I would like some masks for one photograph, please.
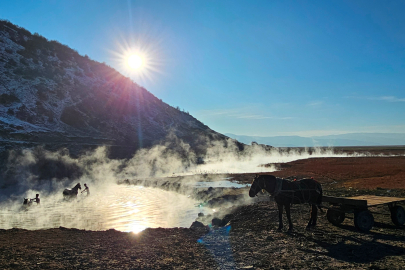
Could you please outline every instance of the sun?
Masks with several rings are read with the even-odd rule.
[[[130,68],[134,70],[139,70],[145,65],[145,61],[144,60],[140,55],[136,54],[133,54],[129,56],[127,60],[127,63]]]
[[[113,50],[108,49],[111,55],[111,60],[119,73],[133,80],[138,84],[143,85],[158,81],[159,79],[158,75],[164,74],[163,69],[166,59],[160,44],[162,42],[146,41],[140,38],[135,41],[123,37],[116,41],[116,48]]]

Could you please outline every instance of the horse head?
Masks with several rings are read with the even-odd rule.
[[[252,182],[251,187],[249,191],[249,196],[252,197],[256,196],[257,193],[261,190],[265,190],[271,194],[274,192],[276,180],[276,177],[272,175],[256,175]]]
[[[81,189],[81,186],[79,182],[76,186],[78,189]]]
[[[259,180],[260,176],[256,174],[252,182],[251,187],[249,191],[249,196],[252,197],[256,196],[256,195],[262,188],[260,186],[259,182],[260,182]]]

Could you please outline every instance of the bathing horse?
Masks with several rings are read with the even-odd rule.
[[[63,195],[65,199],[71,199],[76,198],[78,193],[78,189],[81,189],[81,186],[79,182],[78,184],[77,184],[71,189],[66,189],[63,191]]]
[[[24,198],[23,205],[28,207],[29,206],[33,205],[32,204],[32,200],[28,198]]]
[[[251,185],[249,192],[249,197],[254,197],[261,190],[265,190],[273,196],[278,207],[279,221],[278,231],[283,228],[282,217],[283,208],[284,206],[289,224],[289,231],[292,231],[293,226],[290,215],[290,208],[291,204],[299,204],[308,203],[312,206],[310,219],[306,228],[308,230],[316,226],[317,214],[317,205],[319,208],[322,201],[322,188],[320,184],[313,179],[303,179],[295,181],[291,181],[279,178],[272,175],[256,175]]]

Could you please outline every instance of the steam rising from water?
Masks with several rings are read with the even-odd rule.
[[[99,187],[107,184],[116,183],[118,180],[155,177],[164,177],[184,175],[213,174],[270,172],[275,170],[274,166],[264,167],[263,164],[288,162],[300,159],[319,157],[346,157],[350,155],[343,153],[335,153],[333,149],[320,149],[299,151],[295,150],[284,151],[277,148],[267,150],[259,145],[253,145],[240,152],[231,140],[225,148],[221,142],[213,142],[203,159],[204,164],[197,164],[197,156],[188,145],[180,141],[176,152],[166,145],[158,145],[149,149],[141,149],[129,160],[117,160],[108,158],[107,148],[101,147],[78,158],[69,157],[68,151],[64,150],[52,152],[39,148],[31,150],[25,150],[20,153],[11,152],[7,166],[2,176],[3,185],[0,189],[0,202],[10,199],[21,199],[21,196],[25,196],[37,189],[41,195],[46,195],[70,186],[77,182],[86,183]],[[362,156],[357,153],[350,156]],[[188,153],[180,156],[179,152]]]
[[[105,229],[111,226],[125,230],[133,230],[129,227],[144,226],[178,226],[182,221],[172,223],[172,219],[164,219],[172,208],[180,208],[184,213],[194,208],[195,201],[181,199],[172,194],[167,195],[157,194],[162,190],[145,189],[141,192],[134,187],[130,191],[117,188],[117,181],[125,179],[146,179],[150,177],[164,177],[184,175],[196,175],[194,181],[199,181],[197,175],[202,174],[213,174],[269,172],[274,171],[275,167],[264,167],[263,164],[288,162],[295,160],[318,157],[348,157],[348,154],[334,152],[333,148],[299,151],[295,150],[283,151],[277,148],[269,149],[256,145],[246,147],[244,151],[240,151],[231,139],[227,147],[223,147],[223,142],[212,142],[204,157],[204,164],[199,164],[197,156],[187,144],[177,140],[176,151],[168,145],[158,145],[149,149],[141,149],[129,160],[116,160],[108,158],[107,148],[101,147],[78,158],[71,158],[66,150],[55,152],[46,151],[42,148],[36,148],[32,150],[25,150],[20,153],[11,152],[6,170],[3,174],[2,185],[0,196],[1,217],[3,223],[5,218],[12,221],[6,226],[13,226],[13,214],[21,205],[24,197],[33,198],[38,192],[42,199],[41,207],[31,209],[16,222],[21,224],[35,217],[36,221],[33,227],[48,227],[52,224],[61,226],[82,228]],[[76,182],[88,184],[92,191],[92,196],[78,203],[66,206],[61,197],[62,190],[67,187],[72,188]],[[146,204],[154,200],[159,206],[149,207],[157,221],[150,220],[145,223],[130,223],[135,218],[136,211],[143,211],[135,205]],[[126,216],[125,222],[121,220],[122,216]],[[365,156],[357,154],[349,156]],[[69,209],[69,211],[60,211],[64,209]],[[131,197],[130,193],[137,194]]]

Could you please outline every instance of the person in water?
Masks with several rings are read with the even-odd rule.
[[[84,184],[85,188],[81,193],[82,193],[86,191],[87,192],[87,196],[91,195],[90,194],[89,188],[88,187],[86,183]]]
[[[40,201],[39,194],[36,194],[36,198],[30,200],[36,202],[38,206],[40,203]]]

